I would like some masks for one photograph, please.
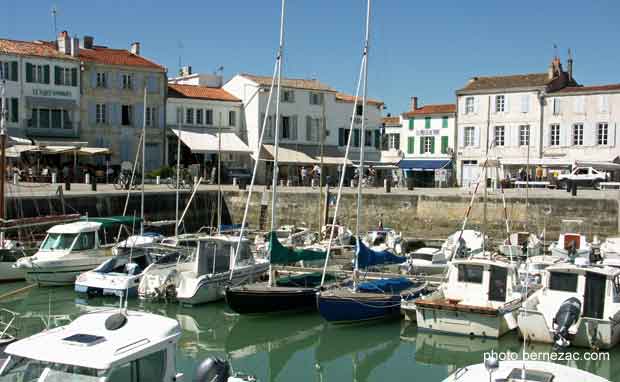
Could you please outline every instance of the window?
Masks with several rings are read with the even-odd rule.
[[[448,116],[443,116],[442,119],[442,128],[448,128],[448,124],[449,118]]]
[[[505,96],[503,95],[497,95],[495,98],[495,112],[504,112],[505,110]]]
[[[96,87],[99,88],[106,88],[107,86],[107,77],[105,72],[97,72],[96,77]]]
[[[51,111],[51,128],[61,129],[62,127],[62,110],[58,109],[54,109],[52,110]]]
[[[530,142],[530,126],[528,125],[520,125],[519,128],[519,145],[522,146],[529,146]]]
[[[413,130],[414,128],[415,121],[415,117],[412,117],[408,122],[408,126],[409,130]]]
[[[484,267],[479,265],[474,265],[458,264],[458,281],[461,282],[482,284]]]
[[[430,129],[431,127],[431,117],[425,117],[425,129]]]
[[[505,127],[503,126],[495,126],[494,129],[494,145],[497,146],[504,146],[505,142]]]
[[[208,125],[213,125],[213,110],[209,109],[206,109],[205,112],[205,124]]]
[[[529,94],[525,94],[521,96],[521,112],[524,113],[528,113],[530,109],[530,96]]]
[[[441,139],[441,152],[442,154],[446,154],[448,153],[449,145],[449,137],[447,136],[442,136]]]
[[[407,146],[407,152],[408,154],[412,154],[414,153],[415,139],[414,137],[408,137]]]
[[[10,79],[9,70],[9,62],[5,61],[0,61],[0,80],[8,80]]]
[[[554,98],[553,101],[553,115],[559,115],[560,113],[560,98]]]
[[[464,130],[464,146],[467,147],[471,147],[475,145],[475,127],[465,127]]]
[[[50,110],[48,109],[39,109],[39,127],[42,128],[49,128],[50,126]]]
[[[465,102],[465,114],[470,114],[474,113],[474,97],[466,97]]]
[[[228,114],[228,126],[234,127],[235,125],[236,127],[236,113],[234,110],[230,110]]]
[[[164,379],[166,372],[166,359],[167,357],[166,350],[161,350],[136,360],[132,361],[114,368],[107,379],[108,381],[123,382],[136,382],[159,381]]]
[[[127,90],[133,89],[132,77],[131,74],[122,74],[122,88],[125,89],[129,89]]]
[[[66,129],[72,129],[73,127],[71,119],[71,115],[69,111],[65,110],[63,110],[63,128]]]
[[[577,292],[578,274],[565,273],[557,272],[549,272],[549,289],[559,291],[573,292]]]
[[[428,137],[422,137],[422,153],[433,153],[434,149],[434,137],[430,137],[426,136]]]
[[[598,123],[597,126],[597,144],[600,145],[607,145],[608,143],[608,123]]]
[[[291,122],[290,117],[286,116],[282,116],[281,123],[282,124],[281,128],[280,137],[284,139],[290,139],[291,137]]]
[[[353,134],[354,132],[353,139],[353,147],[360,147],[360,129],[354,129]]]
[[[348,143],[349,138],[350,134],[350,129],[340,128],[339,131],[339,145],[342,146],[346,146]]]
[[[573,145],[583,145],[583,124],[579,123],[573,125]]]
[[[306,140],[309,142],[319,142],[321,137],[320,130],[321,121],[320,118],[313,118],[307,115],[306,120]]]
[[[370,130],[366,130],[365,133],[364,145],[367,146],[372,146],[372,131]]]
[[[550,125],[550,146],[560,146],[560,125],[558,124],[554,124]]]
[[[106,105],[104,104],[96,104],[96,108],[95,121],[98,124],[105,124],[106,122]]]
[[[400,134],[389,134],[388,137],[388,149],[399,150],[400,148]]]
[[[32,83],[36,83],[49,84],[50,82],[50,65],[37,65],[29,63],[26,63],[26,82]]]
[[[132,117],[133,115],[132,110],[132,106],[130,105],[122,105],[121,108],[121,125],[126,126],[128,126],[132,125]]]
[[[315,93],[311,92],[310,94],[309,92],[309,101],[311,105],[322,105],[322,94],[320,93]]]
[[[194,120],[194,110],[193,108],[189,108],[187,109],[186,110],[186,114],[185,123],[188,124],[193,124]]]
[[[155,107],[147,107],[146,110],[146,126],[149,127],[154,127],[156,126],[155,122],[155,118],[157,110]]]
[[[79,235],[72,249],[73,251],[77,251],[93,249],[95,246],[95,232],[83,232],[79,234]]]
[[[28,123],[28,127],[49,129],[50,128],[55,129],[71,129],[73,126],[70,118],[71,116],[69,111],[61,109],[36,109],[32,109],[32,116]]]
[[[203,124],[203,109],[197,109],[196,112],[196,124],[201,125]]]
[[[73,86],[77,86],[77,68],[66,68],[55,66],[54,69],[54,82],[56,85]]]
[[[293,103],[294,101],[294,91],[292,90],[282,90],[281,96],[281,100],[282,102]]]
[[[363,116],[363,105],[359,104],[357,105],[356,106],[356,111],[355,115],[358,116]]]
[[[6,104],[3,104],[3,101],[0,97],[0,118],[2,118],[2,113],[6,111],[5,117],[7,122],[18,122],[19,118],[19,102],[18,98],[6,98]]]

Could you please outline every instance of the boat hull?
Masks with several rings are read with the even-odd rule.
[[[75,282],[79,274],[91,270],[97,266],[102,260],[99,261],[92,264],[87,264],[71,265],[48,267],[43,266],[39,267],[28,268],[27,267],[25,277],[28,282],[36,284],[40,286],[56,286],[73,285]]]
[[[401,299],[401,295],[388,295],[361,293],[354,293],[353,292],[340,294],[318,294],[316,298],[317,307],[320,314],[325,320],[331,323],[338,324],[352,323],[373,320],[395,318],[400,317]]]
[[[230,288],[226,290],[225,295],[228,306],[237,313],[242,314],[264,314],[281,312],[304,311],[311,311],[316,310],[316,293],[319,288],[283,287],[268,287],[266,283],[252,284],[246,286]]]
[[[0,282],[4,282],[24,280],[26,272],[25,269],[22,269],[13,267],[14,262],[0,262]]]

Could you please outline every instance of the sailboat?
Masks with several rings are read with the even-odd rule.
[[[301,261],[312,261],[321,260],[326,257],[326,252],[318,248],[311,248],[305,249],[285,246],[280,242],[276,228],[276,209],[278,178],[278,157],[280,118],[279,110],[280,104],[283,50],[284,52],[284,30],[285,0],[282,0],[281,7],[279,47],[267,103],[267,112],[270,108],[273,92],[276,87],[275,122],[274,144],[275,150],[273,161],[272,182],[272,190],[271,229],[268,234],[269,276],[269,282],[248,284],[235,287],[231,287],[226,290],[226,300],[230,308],[236,312],[242,314],[268,313],[286,311],[302,311],[315,309],[315,296],[320,278],[317,274],[304,274],[287,278],[281,281],[277,280],[273,266],[295,263]],[[247,199],[241,231],[243,235],[259,161],[257,157]],[[265,114],[258,147],[262,147],[268,112]]]

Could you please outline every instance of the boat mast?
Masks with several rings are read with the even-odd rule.
[[[486,157],[483,172],[484,170],[484,193],[483,216],[483,256],[486,249],[486,244],[487,226],[488,223],[487,218],[487,210],[488,188],[488,170],[489,146],[490,142],[489,138],[490,130],[490,124],[491,102],[491,96],[489,96],[488,101],[487,120],[485,146],[486,147],[485,152]]]
[[[371,0],[367,0],[367,4],[366,21],[363,57],[364,61],[363,72],[364,84],[362,98],[362,119],[360,133],[360,161],[358,169],[358,179],[356,221],[356,237],[359,242],[360,239],[361,214],[362,196],[362,180],[364,172],[364,159],[365,135],[367,108],[368,74],[369,42],[370,16],[371,4]],[[356,255],[355,262],[355,268],[353,274],[353,289],[355,290],[357,286],[357,274],[359,270],[358,258]]]
[[[147,88],[145,85],[144,92],[144,104],[143,117],[142,136],[143,136],[141,149],[142,153],[142,170],[141,179],[142,183],[141,192],[141,216],[140,231],[140,235],[144,235],[144,207],[145,201],[144,197],[145,185],[145,156],[146,128],[147,120],[146,122],[147,112]]]
[[[181,105],[177,111],[177,123],[178,127],[177,146],[177,153],[176,176],[176,195],[175,218],[175,238],[178,238],[178,232],[179,210],[179,198],[180,176],[180,167],[181,145],[182,125],[182,121],[184,114],[183,108]]]
[[[7,111],[5,93],[6,80],[4,79],[4,75],[0,66],[0,78],[2,78],[1,84],[2,86],[0,101],[1,108],[0,111],[0,219],[3,220],[6,218],[5,203],[5,186],[6,176],[5,172],[6,168],[6,146],[7,136],[6,127]],[[0,248],[4,248],[4,229],[0,233]]]
[[[222,193],[220,172],[221,170],[221,134],[222,114],[223,113],[219,112],[218,136],[218,152],[217,171],[218,191],[217,214],[217,233],[220,234],[221,232],[221,203]]]

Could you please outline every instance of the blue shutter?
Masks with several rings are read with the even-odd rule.
[[[97,84],[97,72],[95,67],[91,68],[92,72],[91,73],[91,86],[92,88],[96,88]]]
[[[94,102],[90,102],[88,105],[88,120],[91,125],[94,125],[96,122],[96,105]]]
[[[115,125],[119,125],[121,124],[120,115],[120,104],[118,103],[114,103],[110,106],[112,106],[111,111],[111,123],[109,124]]]
[[[122,89],[122,78],[125,73],[121,72],[118,72],[117,75],[117,85],[118,89]]]
[[[165,117],[164,115],[165,109],[164,105],[162,105],[157,108],[158,110],[158,122],[157,127],[162,128],[166,127],[165,126]]]
[[[134,77],[134,88],[136,93],[139,94],[143,94],[143,89],[144,87],[142,79],[143,79],[143,75],[140,73],[136,73]]]
[[[144,110],[144,104],[142,103],[138,103],[134,105],[134,117],[135,115],[134,121],[136,121],[135,126],[139,128],[142,128],[143,124]]]

